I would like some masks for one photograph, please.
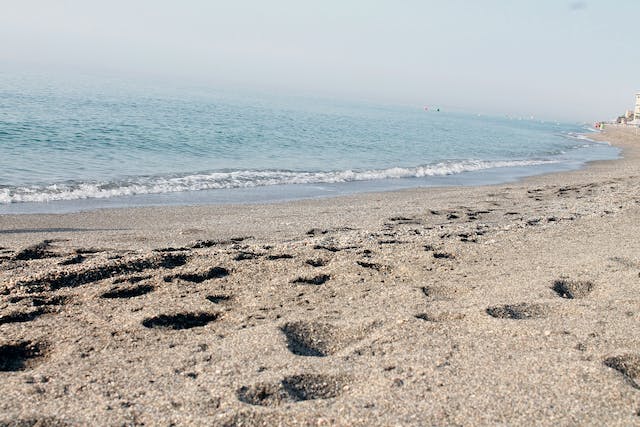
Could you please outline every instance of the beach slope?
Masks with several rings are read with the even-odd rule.
[[[105,210],[72,214],[0,216],[0,418],[0,425],[382,425],[640,425],[640,139],[633,130],[612,128],[593,136],[623,148],[621,160],[594,163],[579,171],[530,178],[516,183],[483,187],[420,189],[267,205],[172,207]]]

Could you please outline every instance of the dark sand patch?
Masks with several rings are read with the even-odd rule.
[[[343,249],[334,246],[322,245],[314,245],[313,249],[314,248],[316,250],[325,250],[331,252],[338,252],[342,250]]]
[[[143,320],[142,325],[148,328],[159,329],[170,329],[177,330],[190,329],[196,327],[201,327],[218,319],[220,315],[217,313],[201,312],[185,312],[187,313],[167,314],[163,314]]]
[[[397,216],[389,218],[389,221],[398,225],[420,225],[424,223],[424,221],[420,218],[413,218],[401,216]]]
[[[25,248],[17,253],[14,257],[15,260],[32,260],[48,258],[53,257],[59,256],[53,252],[49,250],[51,245],[55,240],[45,240],[41,242],[31,246]]]
[[[496,306],[487,308],[486,313],[495,318],[504,319],[511,319],[518,320],[538,318],[545,318],[550,312],[548,305],[539,303],[519,303],[519,304]]]
[[[46,349],[46,344],[28,341],[22,341],[22,342],[0,345],[0,371],[7,372],[20,371],[32,368],[42,359],[45,357]]]
[[[24,301],[29,305],[36,307],[47,306],[60,306],[68,303],[72,299],[68,296],[64,296],[60,295],[56,296],[37,296],[23,295],[21,296],[14,296],[8,299],[10,303],[18,303]]]
[[[289,254],[274,254],[276,255],[271,255],[267,256],[267,259],[270,260],[290,259],[292,259],[295,257],[293,255]]]
[[[79,424],[73,424],[51,417],[43,417],[37,418],[17,418],[4,420],[0,420],[0,427],[66,427]]]
[[[454,259],[455,257],[455,255],[451,253],[443,252],[439,251],[433,253],[433,257],[437,259]]]
[[[383,240],[379,240],[378,243],[379,245],[394,244],[406,244],[410,242],[402,240],[394,239],[385,239]]]
[[[200,283],[208,280],[221,278],[229,275],[231,273],[225,268],[216,266],[202,272],[186,273],[181,273],[172,277],[195,283]]]
[[[38,292],[46,290],[56,290],[67,287],[75,287],[109,278],[114,276],[144,271],[143,270],[164,268],[171,269],[185,264],[188,258],[186,254],[181,254],[168,253],[166,254],[157,254],[152,256],[127,260],[119,259],[104,264],[75,271],[73,270],[68,270],[47,274],[41,277],[17,282],[16,286],[26,288],[27,292]]]
[[[21,311],[15,312],[0,316],[0,325],[4,324],[15,323],[19,323],[28,322],[34,320],[42,315],[50,312],[50,309],[43,307],[37,307],[36,309],[32,309],[27,311]]]
[[[361,261],[357,261],[357,264],[364,268],[372,269],[378,271],[382,271],[380,270],[386,269],[386,267],[380,264],[376,263]]]
[[[604,364],[609,367],[616,370],[624,375],[624,376],[635,389],[640,389],[640,355],[636,354],[626,354],[608,358],[604,360]]]
[[[464,313],[453,312],[445,311],[440,312],[430,312],[420,313],[415,315],[416,318],[422,320],[436,323],[460,320],[464,319],[465,315]]]
[[[154,286],[145,284],[129,287],[115,287],[104,293],[100,296],[101,298],[114,299],[118,299],[122,298],[126,299],[141,296],[152,292],[155,288]]]
[[[251,386],[244,386],[237,390],[236,395],[241,402],[253,405],[266,406],[277,406],[285,402],[292,402],[294,401],[286,392],[281,384],[258,383]]]
[[[173,247],[168,247],[164,248],[159,248],[153,249],[153,252],[157,252],[161,253],[166,252],[181,252],[190,250],[192,248],[184,247],[177,247],[179,248]]]
[[[77,254],[75,255],[70,257],[59,262],[59,265],[63,266],[70,265],[80,264],[86,260],[85,256],[81,254]]]
[[[113,284],[117,284],[126,282],[132,284],[134,284],[144,280],[150,279],[152,277],[148,275],[133,275],[135,276],[131,276],[122,278],[117,278],[113,280]]]
[[[31,302],[33,306],[59,306],[67,304],[71,301],[71,297],[67,296],[57,295],[59,296],[39,297],[34,297]]]
[[[294,398],[294,401],[300,401],[335,398],[341,394],[346,384],[344,378],[325,375],[302,374],[287,377],[281,382],[288,394]]]
[[[234,258],[235,261],[251,260],[256,259],[262,256],[263,256],[263,254],[245,251],[242,251],[237,254]]]
[[[564,298],[571,299],[578,299],[583,298],[590,294],[595,287],[593,283],[589,281],[573,281],[562,279],[554,281],[552,288],[558,295]]]
[[[332,277],[329,275],[324,274],[316,276],[310,278],[306,277],[299,277],[293,280],[291,283],[296,284],[304,284],[317,285],[321,285],[327,282]]]
[[[242,237],[234,237],[229,239],[215,240],[200,240],[195,242],[188,247],[195,249],[208,248],[216,246],[222,246],[235,244],[252,238],[252,236],[244,236]]]
[[[327,234],[329,231],[329,230],[317,228],[312,228],[306,232],[307,235],[312,236]]]
[[[355,249],[359,249],[359,246],[348,246],[340,247],[329,245],[315,245],[314,244],[313,249],[318,250],[325,250],[331,252],[339,252],[344,250]]]
[[[355,230],[353,228],[349,227],[337,227],[335,228],[329,229],[313,228],[307,231],[306,234],[310,236],[324,235],[333,232],[342,232]]]
[[[214,304],[218,304],[230,301],[233,297],[226,295],[210,295],[205,298]]]
[[[327,260],[319,259],[308,259],[305,263],[313,267],[320,267],[324,266],[328,264],[328,262]]]

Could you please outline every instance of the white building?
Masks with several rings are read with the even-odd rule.
[[[634,119],[636,120],[640,120],[640,92],[636,93],[636,101],[634,113]]]

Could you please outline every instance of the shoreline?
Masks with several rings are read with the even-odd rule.
[[[493,184],[465,185],[452,185],[405,188],[393,190],[362,192],[305,198],[290,200],[259,203],[237,203],[135,206],[109,207],[59,213],[55,212],[35,213],[0,213],[0,228],[5,222],[22,224],[25,230],[31,230],[28,234],[37,234],[38,229],[59,229],[56,233],[63,233],[65,229],[74,229],[73,224],[77,221],[87,226],[79,231],[87,231],[91,229],[98,229],[97,224],[103,221],[103,216],[113,223],[112,228],[122,228],[128,221],[121,218],[133,215],[136,223],[148,215],[159,216],[162,210],[179,210],[182,215],[189,215],[189,211],[193,211],[193,215],[205,215],[209,213],[216,215],[224,215],[225,211],[231,211],[230,217],[234,218],[246,211],[261,209],[276,212],[282,207],[300,205],[300,209],[306,210],[319,208],[327,203],[346,207],[352,203],[365,204],[371,200],[392,199],[397,203],[401,201],[406,204],[406,199],[427,196],[431,193],[441,196],[451,191],[455,198],[459,192],[470,191],[474,193],[483,193],[493,188],[535,185],[545,185],[558,179],[570,182],[578,182],[591,179],[594,174],[608,173],[607,168],[617,168],[611,165],[620,165],[623,169],[628,161],[640,161],[640,147],[622,140],[609,141],[608,135],[618,136],[627,134],[632,137],[628,129],[608,129],[604,131],[587,134],[594,142],[605,142],[622,150],[618,159],[588,161],[580,169],[550,172],[534,175],[527,175],[517,178],[512,181]],[[0,234],[20,234],[18,230],[0,229]],[[33,221],[18,219],[24,217],[31,217]],[[85,221],[80,220],[82,216],[87,217]],[[62,219],[61,226],[56,219]],[[626,159],[631,154],[632,159]]]
[[[161,193],[139,194],[101,198],[84,198],[43,202],[23,202],[0,204],[0,215],[28,214],[60,214],[86,212],[95,210],[157,207],[214,206],[276,204],[306,200],[323,199],[369,193],[383,193],[424,188],[473,187],[515,183],[533,176],[545,175],[551,173],[561,173],[583,168],[595,157],[605,158],[614,156],[613,151],[604,153],[597,145],[578,155],[584,148],[578,148],[565,158],[537,164],[518,165],[518,160],[509,166],[499,166],[444,175],[348,181],[335,183],[282,184],[243,188],[217,189]],[[589,134],[583,134],[586,141],[599,142],[588,138]],[[534,158],[520,163],[535,162]],[[569,139],[578,138],[565,136]]]
[[[63,214],[0,215],[0,387],[7,392],[0,404],[0,424],[18,422],[47,425],[126,424],[167,425],[493,425],[497,424],[580,425],[633,425],[639,423],[640,322],[638,284],[640,269],[640,183],[640,137],[624,130],[608,128],[593,136],[623,149],[620,159],[594,162],[579,170],[534,176],[510,183],[486,186],[422,188],[272,204],[126,208]]]

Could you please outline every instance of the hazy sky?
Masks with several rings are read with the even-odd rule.
[[[159,78],[169,82],[203,84],[216,88],[233,88],[418,105],[434,105],[477,112],[538,116],[544,118],[588,120],[613,117],[632,107],[635,92],[640,90],[640,1],[489,0],[388,0],[321,0],[313,2],[301,0],[191,0],[173,1],[151,0],[0,0],[0,66],[20,70],[76,72]]]

